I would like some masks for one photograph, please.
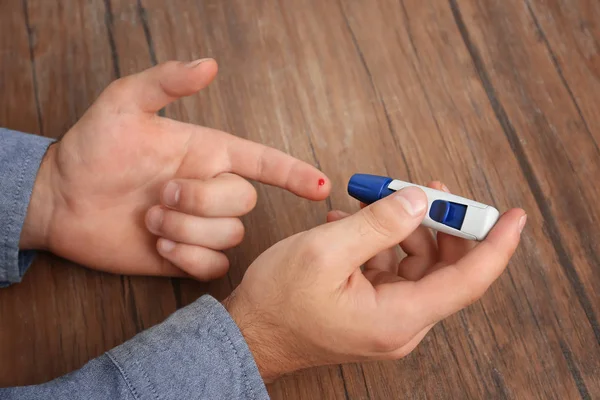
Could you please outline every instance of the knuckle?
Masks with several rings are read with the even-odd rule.
[[[221,256],[217,257],[216,256],[213,262],[216,268],[217,267],[223,269],[223,275],[229,269],[230,263],[228,258],[224,255]]]
[[[267,159],[266,154],[266,153],[268,149],[266,146],[260,153],[256,160],[256,169],[255,173],[257,178],[257,180],[261,181],[263,179],[266,159]]]
[[[247,189],[244,192],[243,198],[244,208],[244,212],[249,212],[255,208],[257,201],[257,194],[256,190],[250,183],[246,181],[247,185]]]
[[[393,351],[397,349],[398,345],[397,341],[387,328],[376,332],[370,337],[370,346],[373,351],[377,353],[388,353]]]
[[[241,220],[237,219],[233,219],[232,222],[231,230],[230,235],[230,240],[233,245],[237,245],[242,242],[245,235],[245,228]]]
[[[171,60],[160,63],[158,66],[158,68],[163,69],[170,69],[177,68],[183,64],[182,62]]]
[[[319,240],[316,236],[308,234],[305,239],[304,249],[303,250],[302,255],[304,259],[308,264],[320,266],[324,266],[329,264],[329,253],[328,249],[325,245],[322,240]]]
[[[224,276],[225,276],[229,269],[229,263],[226,258],[225,261],[220,263],[212,268],[210,268],[204,272],[204,274],[203,279],[208,281],[220,278]]]
[[[250,212],[255,207],[257,200],[257,194],[256,190],[252,184],[241,176],[230,174],[224,175],[231,185],[236,188],[236,203],[231,205],[235,207],[235,212],[244,214]]]
[[[205,266],[210,265],[215,262],[214,261],[207,252],[195,249],[193,249],[197,251],[192,251],[190,256],[189,259],[192,265],[196,265]]]

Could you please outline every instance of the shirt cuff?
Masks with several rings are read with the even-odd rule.
[[[190,305],[178,311],[161,324],[139,334],[131,340],[107,353],[119,370],[134,396],[141,398],[264,399],[269,398],[266,388],[250,351],[239,329],[226,310],[216,299],[206,295]]]
[[[20,282],[25,272],[32,262],[35,255],[34,251],[19,252],[20,237],[38,170],[49,145],[53,142],[53,139],[13,131],[0,128],[0,283],[0,287],[5,287],[13,283]]]

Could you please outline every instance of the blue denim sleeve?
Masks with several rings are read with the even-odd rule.
[[[47,383],[38,385],[0,389],[0,399],[12,400],[55,399],[136,399],[269,399],[268,394],[251,353],[240,331],[223,306],[211,296],[204,296],[192,304],[178,311],[161,324],[141,333],[126,343],[89,362],[79,370]],[[46,138],[0,129],[0,282],[4,285],[19,282],[33,258],[33,252],[19,252],[19,240],[36,175],[42,158],[52,140]]]
[[[48,147],[52,143],[52,139],[34,135],[25,134],[0,128],[0,288],[19,282],[33,260],[35,252],[31,251],[19,252],[19,244],[21,231],[25,218],[36,176],[42,159]]]
[[[236,325],[222,305],[211,296],[203,296],[192,304],[179,310],[161,324],[141,333],[129,341],[87,364],[80,370],[42,385],[0,389],[0,398],[8,400],[35,399],[83,399],[88,400],[111,399],[249,399],[269,399],[268,394],[249,349]]]

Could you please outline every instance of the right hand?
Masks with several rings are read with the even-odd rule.
[[[266,251],[250,266],[240,285],[224,303],[246,340],[254,356],[263,379],[270,381],[286,373],[312,366],[379,359],[399,359],[413,350],[435,323],[462,309],[480,298],[504,270],[517,247],[526,218],[523,210],[515,209],[504,214],[485,240],[474,247],[472,242],[439,233],[437,243],[429,230],[419,225],[425,215],[426,197],[422,190],[410,186],[351,215],[332,211],[328,216],[329,223],[283,240]],[[409,255],[399,263],[394,249],[398,244]],[[443,188],[439,182],[432,187]]]

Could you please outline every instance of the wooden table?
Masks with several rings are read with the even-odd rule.
[[[380,173],[420,183],[439,178],[455,192],[504,209],[518,205],[528,210],[529,222],[520,247],[508,270],[481,301],[436,326],[413,353],[401,361],[335,366],[305,371],[277,382],[268,389],[275,399],[497,399],[600,399],[600,125],[600,3],[596,0],[230,0],[22,0],[0,1],[0,126],[57,137],[67,131],[111,80],[171,59],[190,60],[209,55],[220,62],[220,76],[206,91],[166,108],[166,116],[213,127],[281,149],[320,167],[335,183],[329,201],[313,204],[277,189],[258,186],[259,206],[245,221],[248,234],[243,244],[229,253],[233,267],[226,278],[207,284],[167,279],[122,277],[93,272],[49,255],[41,255],[21,284],[0,292],[0,386],[40,383],[65,374],[156,323],[206,291],[222,299],[239,283],[246,267],[260,253],[280,239],[323,222],[329,207],[355,211],[358,205],[345,194],[346,179],[355,172]]]

